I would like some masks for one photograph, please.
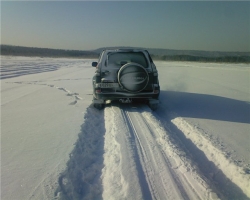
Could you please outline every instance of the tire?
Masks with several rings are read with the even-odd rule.
[[[96,109],[100,110],[104,108],[104,103],[102,103],[99,101],[93,96],[93,105]]]
[[[149,106],[153,112],[154,111],[157,110],[158,106],[158,104],[150,104]]]
[[[94,103],[94,107],[99,110],[103,109],[104,108],[104,104],[102,104]]]
[[[150,99],[149,102],[149,107],[150,107],[152,111],[154,111],[158,108],[159,102],[159,100],[157,99]]]
[[[132,93],[137,93],[141,91],[147,86],[149,79],[148,73],[147,72],[145,68],[141,65],[137,63],[128,63],[124,65],[123,65],[118,72],[118,81],[121,87],[125,90]]]

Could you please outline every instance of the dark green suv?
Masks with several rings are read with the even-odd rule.
[[[147,101],[152,110],[156,109],[159,103],[158,99],[160,92],[160,87],[158,77],[158,73],[156,67],[151,58],[147,50],[137,49],[118,49],[114,50],[104,50],[100,55],[98,62],[93,62],[91,66],[96,67],[96,71],[93,80],[93,101],[95,108],[102,109],[107,100],[118,100],[123,103],[129,103],[133,101],[139,101],[137,100]]]

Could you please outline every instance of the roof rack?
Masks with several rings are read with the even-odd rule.
[[[120,48],[115,50],[120,51],[118,50],[127,51],[133,51],[144,50],[146,49],[133,48],[134,49],[128,48]]]

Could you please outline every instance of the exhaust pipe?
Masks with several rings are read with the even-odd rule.
[[[125,98],[123,99],[119,99],[119,102],[124,103],[131,103],[132,101],[133,100],[129,98]]]

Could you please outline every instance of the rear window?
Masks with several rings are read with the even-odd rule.
[[[139,64],[146,68],[148,67],[147,61],[143,53],[139,52],[119,52],[115,53],[112,53],[108,54],[108,67],[120,68],[122,66],[127,63],[134,62]]]

